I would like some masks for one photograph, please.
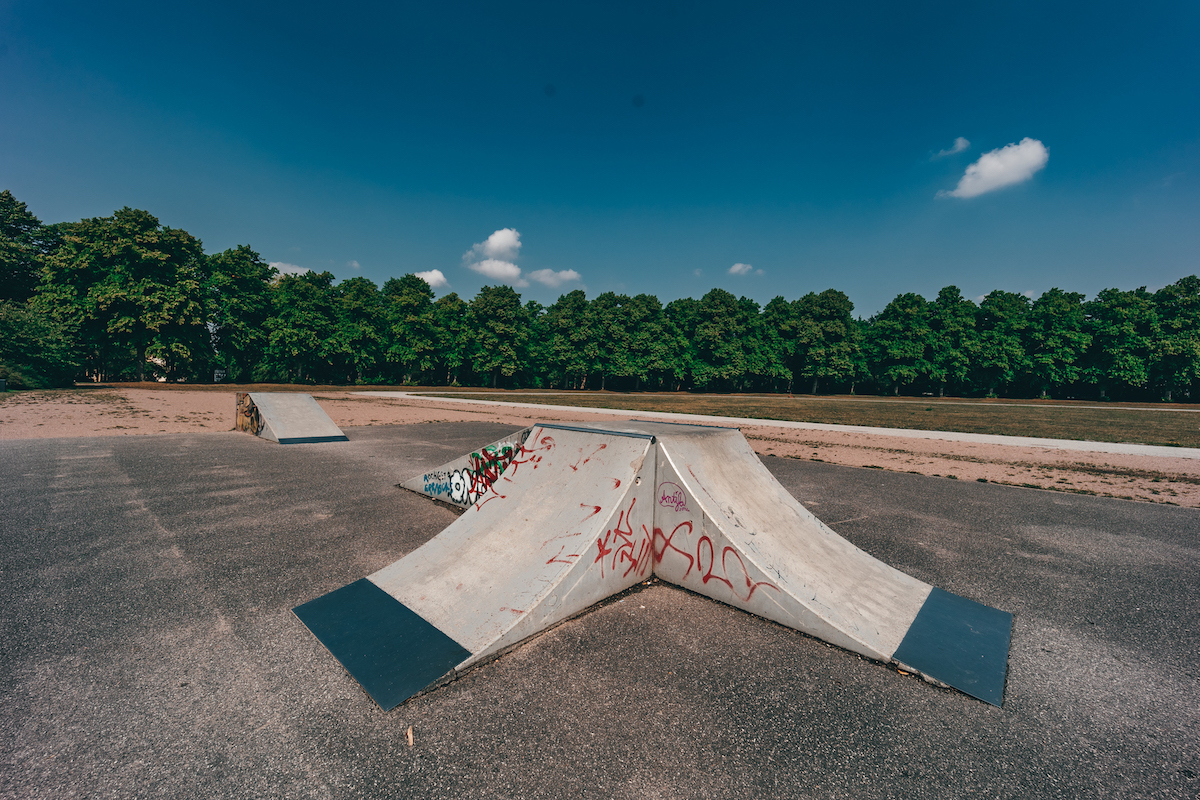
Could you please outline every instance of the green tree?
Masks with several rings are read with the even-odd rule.
[[[23,302],[32,296],[38,284],[44,258],[50,252],[57,241],[57,226],[44,226],[39,219],[29,212],[25,203],[17,200],[8,189],[0,192],[0,301],[5,299]]]
[[[1055,391],[1079,380],[1082,374],[1081,360],[1092,338],[1084,329],[1083,295],[1052,288],[1040,296],[1030,307],[1025,335],[1024,346],[1028,361],[1026,368],[1028,378],[1035,391],[1045,398]]]
[[[980,347],[975,326],[978,310],[974,303],[962,297],[961,292],[956,286],[947,286],[942,289],[930,307],[930,323],[934,336],[933,349],[930,358],[934,366],[933,375],[937,379],[939,396],[944,396],[947,385],[956,395],[964,394],[972,362],[978,355]]]
[[[811,394],[817,394],[820,381],[837,384],[852,382],[856,371],[855,355],[861,346],[858,337],[858,330],[852,315],[853,305],[846,294],[829,288],[819,294],[809,293],[793,304],[796,321],[796,334],[794,370],[797,375],[811,381]]]
[[[675,354],[675,362],[673,366],[674,390],[678,391],[685,386],[696,384],[695,375],[699,358],[696,342],[696,333],[700,323],[700,302],[692,298],[680,298],[668,303],[664,310],[666,321],[667,335],[671,337],[675,344],[672,349]]]
[[[796,314],[795,304],[788,302],[783,296],[776,296],[763,308],[760,319],[764,349],[769,360],[776,365],[779,380],[785,381],[787,393],[791,394],[794,380],[795,356],[799,324]],[[778,386],[773,383],[772,390],[778,390]]]
[[[227,379],[236,382],[251,381],[255,367],[262,361],[267,339],[266,322],[271,310],[271,283],[278,273],[248,246],[242,245],[208,257],[209,271],[207,290],[209,309],[208,316],[213,347],[219,364],[226,370]]]
[[[588,375],[598,369],[599,346],[584,290],[574,290],[561,296],[547,309],[543,322],[546,340],[545,359],[547,378],[551,385],[558,385],[573,388],[586,389]]]
[[[365,277],[357,276],[343,281],[336,286],[337,341],[342,373],[348,381],[361,384],[380,380],[382,367],[385,359],[385,336],[388,326],[383,297],[375,283]],[[432,357],[423,368],[427,369],[432,366]]]
[[[60,226],[63,241],[46,260],[42,288],[47,304],[55,309],[58,320],[69,327],[78,324],[93,367],[103,375],[129,365],[140,381],[145,379],[147,359],[152,357],[165,375],[201,374],[211,358],[204,292],[209,267],[200,242],[185,231],[163,227],[150,213],[125,207],[110,217],[89,219]]]
[[[1155,344],[1160,336],[1158,315],[1153,296],[1143,287],[1130,291],[1105,289],[1083,307],[1087,321],[1082,325],[1091,338],[1083,373],[1086,381],[1100,387],[1101,395],[1132,395],[1148,386],[1155,353]]]
[[[272,298],[272,311],[266,322],[268,336],[265,358],[256,375],[260,379],[307,383],[330,382],[337,377],[336,362],[341,353],[337,336],[337,296],[333,284],[334,276],[327,271],[280,275],[273,285]]]
[[[633,365],[636,381],[635,390],[642,389],[644,383],[652,381],[656,388],[661,388],[664,382],[673,376],[678,346],[676,339],[671,334],[663,306],[654,295],[640,294],[628,299],[627,314]]]
[[[43,312],[32,304],[21,304],[7,300],[0,300],[0,377],[13,387],[34,388],[71,387],[79,365],[75,350],[76,346],[74,332],[50,315]]]
[[[456,294],[452,292],[438,299],[433,306],[433,322],[436,346],[436,366],[439,376],[444,372],[446,384],[459,384],[459,371],[463,365],[467,363],[473,337],[470,319],[470,306]]]
[[[997,290],[989,293],[981,302],[976,315],[976,325],[978,353],[971,367],[970,380],[975,388],[988,396],[1005,393],[1007,389],[1028,366],[1029,360],[1025,350],[1026,331],[1029,325],[1030,300],[1023,295]]]
[[[1179,393],[1186,392],[1200,380],[1200,277],[1191,275],[1161,289],[1153,297],[1159,324],[1159,335],[1153,345],[1152,374],[1154,384],[1160,388],[1166,401],[1171,402]]]
[[[876,381],[898,395],[900,390],[937,382],[937,366],[930,360],[934,347],[934,333],[930,323],[929,304],[919,294],[905,293],[896,297],[877,315],[870,320],[866,344],[869,366]]]
[[[435,371],[438,364],[438,333],[433,304],[434,292],[427,282],[414,274],[407,274],[399,278],[388,279],[383,288],[388,329],[387,346],[387,360],[398,369],[404,382],[411,382],[416,376]]]
[[[693,365],[693,378],[697,387],[732,388],[748,374],[744,338],[746,331],[745,310],[731,293],[715,287],[701,299],[697,311],[698,320],[693,340],[695,348],[696,359]]]
[[[475,372],[481,376],[489,376],[493,389],[499,386],[501,377],[510,378],[525,368],[528,349],[528,323],[520,295],[507,285],[484,286],[470,303],[470,321],[472,336],[470,359]]]
[[[627,315],[623,309],[629,302],[627,295],[618,295],[612,292],[605,292],[595,298],[588,306],[589,326],[595,333],[597,346],[596,366],[600,376],[600,391],[606,390],[609,377],[623,378],[632,376],[634,371]]]

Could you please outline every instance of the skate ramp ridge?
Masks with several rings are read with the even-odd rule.
[[[236,429],[282,444],[291,444],[347,441],[347,438],[311,395],[287,392],[238,392],[236,403]]]
[[[837,535],[777,484],[737,429],[637,421],[578,426],[536,425],[493,447],[497,457],[481,464],[479,451],[403,484],[434,497],[441,493],[451,464],[470,473],[455,484],[470,501],[467,512],[428,543],[369,577],[296,608],[295,613],[385,709],[443,682],[652,575],[876,660],[892,663],[995,705],[1002,704],[1012,615],[935,588],[886,565]]]

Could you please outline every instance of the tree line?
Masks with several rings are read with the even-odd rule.
[[[651,295],[565,293],[549,306],[526,300],[508,285],[486,286],[469,300],[450,293],[438,298],[424,280],[410,273],[378,285],[360,276],[337,282],[331,272],[278,273],[247,245],[207,255],[199,240],[182,230],[165,227],[147,211],[124,208],[110,216],[45,226],[6,189],[0,195],[0,376],[18,387],[68,386],[80,379],[434,385],[678,391],[849,393],[1196,401],[1200,396],[1200,279],[1191,275],[1157,291],[1105,289],[1094,298],[1054,288],[1036,298],[995,290],[976,304],[949,285],[930,301],[915,293],[901,294],[870,319],[855,318],[849,297],[836,289],[760,304],[720,289],[663,304]]]

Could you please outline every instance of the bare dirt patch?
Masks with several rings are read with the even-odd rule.
[[[762,426],[743,426],[742,430],[758,454],[907,472],[950,479],[983,481],[1200,508],[1200,462],[1189,459],[1108,454],[873,435],[858,432],[793,430]],[[234,388],[165,389],[144,385],[0,394],[0,439],[219,432],[233,430],[235,398]],[[447,404],[432,397],[395,399],[356,396],[346,389],[307,388],[337,424],[344,427],[468,421],[488,421],[512,425],[529,425],[536,421],[587,422],[629,418],[629,413],[600,414],[583,412]],[[693,413],[708,413],[708,409],[692,408]]]

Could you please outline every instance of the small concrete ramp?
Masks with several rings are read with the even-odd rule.
[[[488,491],[493,482],[499,479],[525,442],[531,430],[526,428],[402,483],[398,486],[461,507],[469,507]]]
[[[763,466],[737,429],[641,422],[589,426],[538,425],[515,436],[525,438],[503,465],[488,472],[464,515],[425,545],[375,574],[297,608],[295,612],[385,710],[652,575],[877,660],[893,663],[998,706],[1002,701],[1012,615],[938,589],[887,566],[836,534],[794,499]],[[413,489],[438,497],[443,485],[426,474],[410,482]]]
[[[244,431],[281,444],[290,444],[347,441],[347,438],[311,395],[286,392],[254,392],[250,393],[237,393],[236,420],[235,426],[237,430]]]

